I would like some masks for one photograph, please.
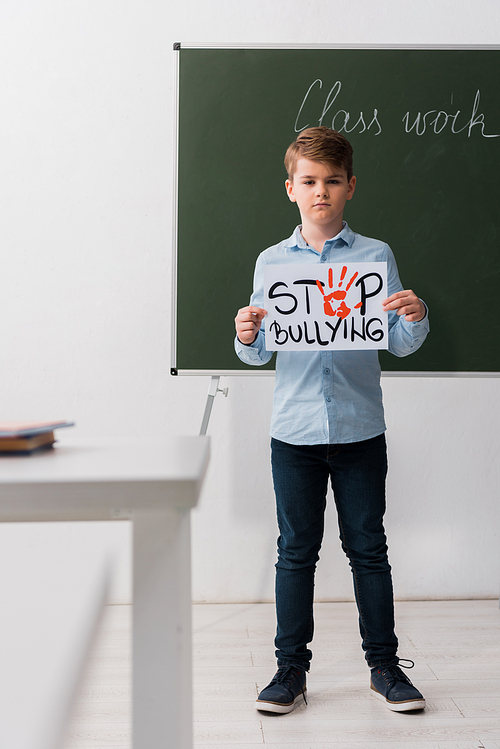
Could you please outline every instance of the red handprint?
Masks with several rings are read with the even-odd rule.
[[[341,289],[345,277],[347,272],[347,267],[344,266],[341,272],[340,281],[338,285],[339,289],[326,295],[324,293],[322,284],[319,280],[315,281],[323,297],[324,303],[324,311],[327,316],[337,316],[344,320],[350,314],[351,310],[344,301],[349,290],[352,284],[358,276],[358,272],[354,273],[344,290]],[[328,280],[329,288],[333,289],[333,271],[330,267],[328,270]],[[335,310],[330,303],[333,299],[341,302]],[[354,307],[357,308],[361,307],[361,302]]]

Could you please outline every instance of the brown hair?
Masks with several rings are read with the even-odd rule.
[[[346,170],[349,182],[353,175],[353,165],[352,161],[353,151],[352,147],[348,140],[339,132],[324,126],[304,129],[287,149],[284,161],[289,180],[292,180],[296,169],[298,159],[303,158],[328,164]]]

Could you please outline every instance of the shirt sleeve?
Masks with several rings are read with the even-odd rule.
[[[417,322],[412,322],[406,321],[404,315],[398,316],[396,311],[389,311],[388,316],[389,338],[389,351],[393,354],[399,357],[404,357],[418,350],[425,340],[430,329],[429,324],[427,305],[423,302],[426,309],[426,313],[423,319]],[[394,256],[391,249],[387,246],[388,254],[387,258],[388,280],[388,296],[403,290]]]
[[[259,366],[267,363],[272,357],[274,351],[266,351],[265,344],[265,319],[264,319],[256,339],[251,345],[245,345],[235,336],[235,351],[240,360],[249,365]],[[262,253],[257,260],[254,275],[254,281],[253,292],[249,301],[250,306],[263,307],[263,269],[264,263]]]

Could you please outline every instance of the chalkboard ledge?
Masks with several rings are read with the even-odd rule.
[[[438,371],[434,372],[426,371],[382,371],[382,377],[409,377],[450,378],[495,378],[500,377],[500,372],[444,372]],[[171,368],[171,374],[177,376],[247,376],[256,377],[254,376],[266,377],[275,375],[275,370],[270,369],[262,370],[257,370],[253,368],[242,370],[186,370]]]

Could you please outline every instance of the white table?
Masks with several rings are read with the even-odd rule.
[[[129,519],[133,521],[133,745],[135,749],[191,749],[192,743],[191,602],[190,557],[190,509],[196,505],[208,463],[210,440],[206,437],[176,437],[146,442],[57,446],[51,451],[27,457],[1,457],[0,462],[0,521],[54,521]]]

